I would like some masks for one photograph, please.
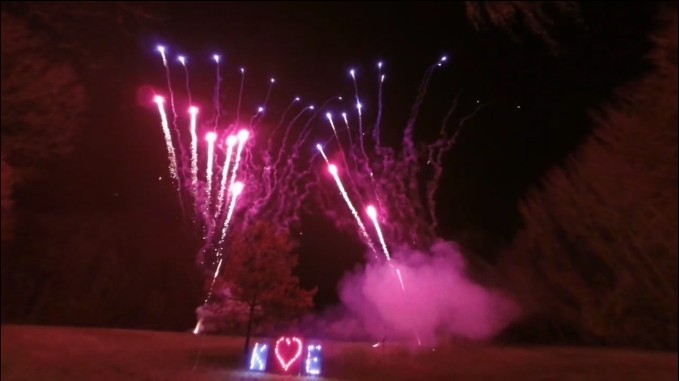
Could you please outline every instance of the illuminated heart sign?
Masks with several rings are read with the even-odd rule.
[[[283,336],[278,338],[275,342],[265,341],[256,342],[251,352],[250,361],[248,367],[249,371],[279,373],[313,376],[317,376],[321,375],[323,356],[320,343],[310,340],[305,340],[301,337]]]
[[[276,341],[275,348],[275,356],[284,371],[287,372],[290,367],[301,358],[303,347],[302,340],[297,337],[287,337],[283,336]]]

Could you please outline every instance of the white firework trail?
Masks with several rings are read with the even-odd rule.
[[[220,63],[221,57],[217,54],[213,54],[213,57],[212,57],[216,64],[216,75],[214,92],[213,97],[213,104],[215,109],[215,113],[214,128],[216,129],[218,126],[220,115],[220,85],[222,80],[220,70]]]
[[[387,260],[390,261],[391,257],[389,252],[385,241],[380,227],[377,218],[377,213],[375,208],[373,205],[369,205],[366,210],[368,215],[373,222],[384,253]]]
[[[236,118],[236,126],[238,126],[239,125],[240,117],[241,104],[242,100],[244,85],[245,75],[245,68],[241,67],[240,69],[241,75],[241,80],[238,99],[237,105]]]
[[[182,65],[184,70],[185,76],[185,82],[188,99],[188,103],[192,105],[192,97],[190,87],[189,74],[188,69],[186,63],[186,57],[182,55],[179,55],[177,59]]]
[[[364,145],[364,134],[362,122],[362,110],[363,106],[359,98],[359,92],[354,69],[350,69],[350,74],[352,78],[355,94],[356,106],[358,115],[359,127],[359,145],[362,153],[367,163],[368,160]]]
[[[198,188],[198,165],[197,138],[197,134],[196,130],[197,126],[197,120],[198,108],[194,106],[189,107],[190,120],[191,150],[191,181],[192,193],[194,197],[194,210],[197,210],[197,201],[198,197],[196,197],[198,193],[197,186]]]
[[[214,215],[215,219],[219,217],[225,201],[225,194],[226,190],[227,180],[229,176],[229,172],[231,160],[233,153],[233,147],[237,141],[237,137],[233,135],[229,135],[226,140],[227,150],[225,161],[222,169],[222,173],[219,193],[218,194],[217,209]]]
[[[230,224],[238,197],[242,192],[244,188],[244,184],[241,182],[235,182],[231,189],[231,198],[227,214],[222,231],[221,237],[219,243],[219,247],[221,248],[226,237]],[[221,262],[221,250],[218,254]]]
[[[351,135],[351,131],[347,116],[346,112],[342,112],[342,117],[345,123],[346,128],[347,130],[347,134],[349,139],[350,147],[353,147],[353,143]]]
[[[161,124],[166,144],[168,151],[168,156],[170,163],[169,169],[172,179],[178,180],[177,169],[176,154],[172,143],[172,139],[167,117],[164,106],[165,100],[162,96],[158,95],[154,97],[154,102],[157,104],[159,113],[161,118]]]
[[[316,147],[317,149],[320,153],[328,165],[329,164],[330,164],[326,155],[321,145],[320,144],[316,144]]]
[[[217,135],[215,132],[207,132],[206,138],[208,145],[206,177],[206,188],[205,190],[206,194],[205,211],[206,215],[210,213],[211,202],[212,180],[213,176],[214,146],[214,143],[216,139]]]
[[[234,187],[236,182],[235,181],[239,167],[241,159],[243,148],[245,144],[249,137],[249,133],[248,130],[243,129],[238,132],[237,138],[238,140],[238,145],[232,173],[230,182],[229,189],[231,189],[233,194]]]
[[[360,229],[361,234],[365,239],[367,244],[373,252],[375,256],[377,252],[373,243],[367,232],[366,228],[361,219],[359,215],[349,197],[338,175],[337,167],[333,164],[329,164],[328,169],[335,181],[342,196],[350,210],[356,221]]]

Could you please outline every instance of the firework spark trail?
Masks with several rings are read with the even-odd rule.
[[[372,241],[369,236],[365,227],[359,215],[348,196],[348,195],[338,175],[337,167],[333,164],[329,164],[328,169],[333,177],[340,192],[356,221],[360,229],[361,234],[372,251],[376,258],[377,251]]]
[[[181,177],[179,175],[178,171],[179,169],[177,157],[172,143],[171,134],[164,109],[163,110],[162,114],[165,115],[164,119],[167,132],[164,130],[166,142],[169,144],[168,149],[170,152],[171,168],[170,172],[172,177],[176,182],[176,186],[180,208],[183,215],[185,212],[184,201],[183,201]],[[170,104],[174,119],[173,120],[173,126],[177,135],[178,142],[182,140],[177,125],[177,115],[174,100],[174,95],[171,84],[170,70],[168,64],[164,46],[157,46],[157,50],[161,55],[162,60],[165,70],[168,89],[170,96]],[[183,149],[180,144],[179,149],[180,154],[183,158]]]
[[[165,139],[168,151],[168,156],[170,163],[169,169],[172,179],[177,180],[178,177],[177,170],[176,153],[175,153],[168,121],[164,106],[165,99],[161,96],[158,95],[154,97],[154,102],[157,104],[159,113],[161,118],[161,124]]]
[[[236,118],[236,126],[238,127],[240,119],[240,114],[242,98],[244,86],[245,74],[245,70],[244,68],[240,68],[241,76],[241,80],[238,99],[237,105]]]
[[[272,77],[270,80],[270,84],[267,90],[267,91],[264,102],[264,106],[265,108],[267,104],[271,94],[273,86],[274,86],[276,80]]]
[[[274,196],[278,205],[270,207],[276,210],[279,206],[282,210],[286,206],[290,205],[287,198],[297,196],[294,192],[282,188],[289,186],[292,182],[290,178],[292,169],[288,173],[287,169],[295,167],[292,164],[295,158],[286,155],[287,147],[287,143],[294,125],[302,116],[308,110],[313,110],[315,106],[311,105],[299,111],[287,125],[284,133],[282,142],[277,152],[275,162],[271,163],[272,159],[270,155],[272,143],[271,136],[267,146],[267,152],[259,156],[264,160],[261,168],[255,172],[262,174],[256,181],[260,190],[254,198],[253,204],[249,211],[248,219],[255,214],[260,212],[263,206],[271,203]],[[280,164],[282,163],[283,157],[287,157],[286,164],[281,172],[279,173]],[[278,212],[269,215],[270,218],[279,218]],[[292,151],[298,148],[291,147]],[[295,98],[296,103],[300,98]],[[282,123],[284,118],[280,118]]]
[[[342,112],[342,117],[345,123],[346,128],[347,130],[347,134],[349,139],[350,147],[353,147],[353,143],[351,135],[351,131],[350,126],[348,121],[346,112]]]
[[[174,121],[176,124],[177,115],[175,111],[174,102],[174,97],[172,88],[171,83],[171,78],[170,71],[166,57],[165,50],[164,46],[158,46],[157,50],[160,52],[165,70],[167,85],[170,96],[170,101],[171,109],[173,113],[174,117]]]
[[[377,213],[375,208],[373,205],[369,205],[366,209],[367,214],[373,222],[376,231],[384,253],[387,260],[388,261],[392,260],[389,252],[385,241],[380,227],[377,218]]]
[[[267,89],[267,90],[264,101],[262,105],[258,111],[261,115],[260,119],[257,120],[258,124],[262,119],[265,111],[267,107],[268,102],[272,92],[273,87],[275,83],[275,78],[270,78],[269,85]],[[251,128],[254,128],[258,125],[251,122]]]
[[[245,144],[249,137],[249,133],[248,130],[242,129],[238,133],[237,137],[238,141],[238,145],[231,178],[229,188],[232,192],[233,195],[236,195],[235,190],[238,189],[235,184],[236,184],[236,178],[239,167],[241,160],[242,151]],[[242,191],[242,184],[241,186],[240,186]]]
[[[268,136],[266,150],[262,153],[261,158],[263,162],[263,167],[269,169],[262,174],[268,190],[272,188],[271,185],[274,180],[275,172],[276,168],[272,162],[273,158],[272,157],[274,137],[275,137],[278,130],[282,127],[286,117],[289,112],[296,103],[300,101],[300,97],[295,97],[284,110],[278,122]],[[283,146],[278,149],[279,154],[276,158],[278,162],[280,156],[280,151]]]
[[[354,69],[350,69],[350,74],[352,78],[355,94],[356,106],[358,115],[359,127],[359,145],[363,158],[361,163],[364,171],[370,175],[370,182],[372,186],[372,191],[377,198],[380,199],[375,181],[369,159],[365,149],[364,139],[365,133],[363,129],[362,118],[362,112],[363,106],[360,100],[358,87]],[[356,165],[359,165],[358,161],[356,161]]]
[[[365,151],[365,145],[364,140],[365,133],[363,130],[363,114],[362,112],[363,106],[358,96],[358,85],[355,73],[353,68],[348,72],[351,74],[351,78],[354,84],[354,91],[356,98],[356,109],[358,112],[358,138],[359,146],[363,155],[363,168],[366,172],[370,174],[370,181],[375,197],[379,197],[377,193],[377,187],[375,184],[375,180],[373,177],[373,172],[370,166],[370,160],[368,159],[368,155]],[[345,165],[349,166],[348,165],[345,158]],[[356,164],[358,166],[358,160]],[[351,180],[353,184],[353,179],[351,179]]]
[[[250,188],[253,202],[249,208],[246,217],[247,222],[263,218],[273,221],[283,227],[300,221],[296,211],[302,207],[302,202],[308,197],[313,187],[313,183],[309,181],[313,173],[313,167],[306,165],[300,166],[301,154],[304,150],[313,130],[313,122],[319,113],[312,104],[301,111],[288,123],[279,149],[273,150],[272,134],[270,134],[266,152],[257,155],[262,162],[260,167],[249,161],[250,169],[248,173],[253,174],[252,180],[256,181],[256,186]],[[296,122],[306,115],[305,111],[313,111],[302,125]],[[342,97],[336,96],[326,100],[321,107],[325,107],[329,103]],[[274,130],[283,126],[281,122],[286,119],[282,117],[279,123]],[[277,152],[277,156],[273,157],[268,152]],[[293,106],[289,105],[284,114]],[[287,143],[291,140],[295,141],[291,144]],[[294,103],[300,100],[296,97]],[[251,160],[254,155],[249,155]]]
[[[197,118],[198,108],[192,105],[189,109],[190,118],[191,152],[191,183],[192,193],[194,200],[194,212],[197,212],[198,188],[198,166],[197,137],[196,126],[197,128]]]
[[[342,117],[345,123],[347,134],[349,141],[349,150],[350,154],[351,154],[354,146],[350,126],[346,112],[342,112]],[[350,181],[353,187],[355,187],[355,183],[351,174],[352,173],[348,168],[348,163],[346,158],[347,154],[343,154],[343,159],[348,176],[349,174]],[[358,162],[354,159],[354,167],[355,171],[358,171]],[[353,158],[355,156],[349,155]]]
[[[336,137],[338,141],[339,143],[339,138],[337,137],[337,133],[332,117],[332,115],[329,111],[327,114],[326,112],[326,117],[333,131],[335,137]]]
[[[360,149],[362,153],[366,163],[368,162],[368,157],[365,150],[364,141],[364,133],[362,121],[362,110],[363,106],[359,98],[359,92],[356,78],[354,69],[350,69],[350,74],[352,78],[355,94],[356,106],[358,115],[359,127],[359,143]]]
[[[327,114],[326,112],[326,117],[329,122],[331,127],[333,131],[334,136],[337,142],[338,146],[340,150],[342,149],[342,145],[340,140],[333,120],[332,115],[329,111]],[[346,165],[346,161],[345,159],[345,163]]]
[[[220,189],[218,195],[217,208],[213,218],[217,219],[218,218],[222,210],[225,199],[225,194],[227,181],[229,173],[231,159],[233,152],[233,147],[237,141],[237,136],[231,135],[226,138],[227,151],[224,164],[222,167],[222,173],[221,178]]]
[[[206,217],[209,215],[211,207],[211,200],[212,184],[213,172],[214,150],[214,143],[216,139],[217,135],[215,132],[208,132],[206,135],[206,140],[208,143],[207,164],[206,173],[206,192],[205,213]]]
[[[303,114],[305,111],[309,110],[313,111],[315,106],[311,105],[306,107],[297,113],[293,119],[289,122],[286,128],[284,136],[279,150],[278,151],[278,155],[276,160],[273,166],[274,168],[278,168],[280,162],[285,153],[285,149],[292,127],[295,123]]]
[[[403,160],[396,164],[395,171],[403,174],[405,181],[404,188],[398,189],[404,194],[408,194],[412,200],[421,200],[420,192],[418,182],[418,174],[421,168],[418,160],[418,156],[413,137],[414,126],[418,116],[420,108],[424,100],[431,79],[436,68],[445,62],[448,59],[444,56],[426,70],[418,91],[417,97],[411,110],[411,114],[404,131],[402,152]],[[419,218],[425,214],[424,208],[421,202],[418,201],[411,204],[413,210],[407,212],[412,214],[411,218]],[[418,235],[422,235],[422,232],[411,231],[410,237],[410,241],[414,242],[418,240]],[[406,210],[400,210],[401,214]],[[431,230],[428,226],[426,230]]]
[[[326,155],[321,145],[320,144],[316,144],[316,147],[317,149],[321,154],[325,161],[328,165],[330,164]]]
[[[178,115],[177,114],[175,105],[174,94],[172,87],[170,70],[166,56],[165,51],[165,47],[159,45],[156,49],[160,52],[165,70],[167,86],[170,97],[170,105],[173,116],[173,128],[177,136],[177,140],[181,143],[181,136],[177,124]],[[176,180],[178,181],[178,187],[180,202],[182,207],[182,211],[184,210],[181,192],[181,177],[177,176]],[[183,146],[179,143],[179,158],[183,158],[184,155],[183,150]],[[175,169],[179,170],[178,169],[178,161],[176,156],[175,158]]]
[[[447,57],[443,56],[436,64],[430,66],[425,72],[424,77],[419,88],[417,97],[411,111],[411,115],[407,123],[404,133],[404,151],[408,160],[411,161],[416,161],[416,153],[414,145],[413,134],[414,128],[419,112],[421,106],[424,100],[431,78],[436,67],[440,66],[447,61]]]
[[[216,64],[215,71],[216,69],[215,84],[213,98],[213,103],[215,111],[214,129],[216,130],[218,127],[221,109],[220,100],[220,87],[222,79],[220,69],[220,62],[221,58],[218,54],[214,54],[212,57]]]
[[[397,274],[401,287],[402,291],[406,292],[405,291],[405,288],[403,278],[401,273],[400,268],[395,268]],[[418,342],[420,342],[419,337],[418,338]]]
[[[234,182],[231,191],[231,198],[229,206],[219,242],[219,246],[220,250],[218,254],[221,262],[221,249],[227,234],[233,214],[238,197],[242,192],[245,185],[241,182]]]
[[[218,264],[215,271],[209,288],[205,299],[202,305],[206,305],[212,295],[214,286],[220,270],[223,262],[223,258],[219,258]],[[194,334],[195,334],[198,327],[198,324],[200,324],[200,320],[195,328],[197,329],[194,329]]]
[[[485,104],[478,105],[474,111],[460,120],[457,128],[452,136],[448,136],[446,128],[450,119],[457,109],[460,93],[453,99],[452,104],[442,122],[439,132],[439,140],[428,146],[428,158],[427,163],[433,167],[434,173],[430,181],[426,184],[427,198],[427,204],[431,221],[431,228],[434,232],[438,225],[438,220],[435,213],[436,203],[435,195],[438,190],[438,185],[443,172],[443,166],[442,162],[445,154],[450,151],[455,144],[460,133],[468,120],[476,116],[485,106]]]
[[[296,142],[292,147],[291,151],[292,153],[289,158],[289,161],[293,161],[299,157],[299,153],[302,147],[306,145],[308,139],[310,138],[312,130],[312,126],[311,124],[317,116],[319,111],[325,108],[331,102],[339,100],[343,100],[341,96],[333,96],[324,101],[321,105],[310,117],[301,129],[300,133]],[[315,110],[313,105],[309,107],[312,111]]]
[[[267,144],[267,153],[271,152],[273,138],[277,132],[283,124],[286,117],[289,112],[296,103],[300,101],[300,97],[295,97],[286,108],[283,112],[279,121],[273,129],[269,137]]]
[[[295,168],[294,163],[299,159],[299,155],[302,147],[305,146],[312,130],[312,123],[317,116],[317,110],[310,115],[305,124],[300,129],[296,142],[290,147],[290,153],[287,157],[286,164],[283,168],[282,174],[276,182],[276,185],[286,186],[285,182],[290,182],[294,185],[295,173],[296,168]],[[294,193],[279,192],[276,196],[281,196],[279,204],[278,211],[282,211],[284,205],[290,205],[290,198],[298,196]],[[332,97],[323,103],[321,107],[325,107],[330,102],[337,97]],[[312,111],[317,109],[311,104],[308,108]],[[306,171],[303,173],[310,173]]]
[[[378,130],[382,122],[383,98],[383,68],[378,64],[378,88],[375,127],[370,133],[374,144],[365,145],[365,149],[370,159],[366,158],[358,144],[348,146],[343,151],[345,160],[351,163],[351,170],[345,174],[352,182],[346,183],[347,189],[359,204],[362,197],[368,197],[375,201],[375,206],[389,214],[389,224],[381,227],[386,235],[397,241],[416,247],[430,245],[436,237],[437,222],[434,215],[435,203],[432,199],[435,195],[443,172],[442,162],[445,154],[451,149],[459,130],[449,133],[445,131],[445,126],[453,116],[449,111],[444,122],[443,133],[439,134],[435,141],[416,146],[413,135],[416,121],[436,69],[446,61],[444,56],[426,69],[404,130],[400,147],[396,148],[381,144]],[[357,128],[353,131],[347,118],[345,124],[348,137],[361,138],[363,133]],[[429,157],[427,173],[423,172],[424,163]],[[458,120],[457,112],[454,117]]]
[[[259,108],[258,106],[257,112],[252,116],[248,125],[251,129],[252,128],[256,125],[254,122],[256,120],[258,116],[263,115],[264,109],[264,107],[260,106]]]
[[[387,261],[391,263],[391,257],[380,227],[379,223],[377,219],[377,212],[374,206],[370,205],[366,208],[367,215],[372,219],[377,234]],[[394,266],[389,264],[394,268],[402,289],[405,293],[405,288],[402,275],[400,269]]]
[[[391,263],[391,258],[380,227],[377,218],[377,212],[374,206],[370,205],[366,208],[366,212],[373,222],[375,229],[377,233],[385,255],[387,260],[391,268],[395,270],[396,275],[399,281],[404,297],[406,297],[406,291],[402,275],[399,267],[395,266]],[[417,340],[419,345],[421,345],[421,342],[418,331],[413,331],[414,334]]]
[[[228,218],[227,234],[236,227],[244,226],[256,219],[268,219],[277,226],[286,227],[299,222],[299,211],[315,185],[312,179],[315,172],[313,166],[301,163],[310,156],[304,149],[308,140],[314,137],[312,121],[317,112],[309,113],[315,107],[309,106],[298,113],[299,98],[294,98],[283,112],[277,125],[268,125],[257,135],[265,138],[255,144],[240,145],[240,150],[232,145],[230,157],[227,143],[206,148],[206,153],[200,152],[198,109],[193,103],[187,57],[183,55],[176,58],[182,65],[187,95],[190,99],[188,115],[181,114],[191,133],[184,144],[168,122],[169,94],[159,108],[164,113],[164,127],[170,160],[170,171],[173,179],[186,184],[186,194],[193,197],[194,207],[200,220],[201,248],[198,253],[197,264],[207,270],[207,280],[212,276],[216,266],[223,270],[224,262],[218,265],[220,252],[219,244],[233,195],[230,191],[236,179],[248,183],[248,208],[244,210],[244,220],[232,218],[238,210],[233,210]],[[235,129],[234,135],[245,126],[252,133],[251,127],[267,123],[263,115],[269,102],[273,102],[273,88],[277,82],[270,78],[261,109],[253,116],[249,110],[247,101],[244,97],[245,74],[242,68],[237,113],[229,121],[229,130]],[[215,84],[213,101],[215,110],[208,123],[210,132],[221,134],[226,115],[221,109],[220,87],[222,82],[220,70],[224,62],[218,61],[211,56],[209,68],[215,70],[217,77]],[[204,168],[206,174],[201,174],[200,166],[205,156],[211,156],[207,160],[211,170]],[[160,54],[164,59],[164,67],[169,56]],[[185,171],[181,171],[183,167],[180,161],[186,161]],[[186,156],[179,154],[182,148],[187,152]],[[254,209],[255,205],[263,205],[261,209]],[[251,126],[241,125],[249,120]],[[239,207],[240,201],[234,207]]]
[[[314,121],[320,111],[326,108],[328,104],[334,101],[341,101],[343,97],[339,96],[332,96],[324,101],[317,110],[313,105],[309,106],[310,110],[314,111],[301,130],[297,142],[293,146],[293,155],[298,155],[298,151],[306,142],[310,135],[312,131],[311,122]]]
[[[160,45],[158,47],[157,45],[157,50],[161,55],[162,61],[164,66],[167,67],[167,61],[165,51],[165,47]]]
[[[342,152],[342,159],[347,174],[349,178],[352,189],[357,190],[353,177],[351,174],[352,173],[350,169],[347,161],[346,156],[343,151],[341,142],[338,136],[334,122],[332,118],[332,113],[326,113],[326,118],[329,122],[332,129],[340,151]],[[324,152],[321,151],[327,163],[328,160]],[[345,121],[348,125],[345,114],[343,112],[343,116],[345,116]],[[360,198],[360,192],[359,195]]]
[[[375,144],[376,149],[379,153],[380,145],[380,127],[382,116],[383,94],[383,85],[385,76],[382,72],[382,62],[378,62],[378,74],[379,78],[378,89],[378,108],[375,126],[372,133]]]
[[[186,65],[186,57],[182,55],[180,55],[179,57],[178,55],[178,60],[182,65],[184,70],[185,76],[185,82],[188,99],[188,103],[192,105],[192,97],[190,88],[189,75],[188,69]]]
[[[262,166],[260,179],[265,190],[265,196],[263,200],[261,199],[255,200],[254,206],[251,210],[255,213],[259,211],[259,207],[267,202],[269,198],[274,193],[274,185],[277,169],[272,162],[273,159],[271,153],[273,150],[273,142],[277,132],[282,126],[288,113],[296,103],[300,101],[300,97],[295,97],[283,111],[279,120],[269,135],[267,142],[267,149],[261,154]],[[252,168],[257,166],[253,163],[251,163]]]

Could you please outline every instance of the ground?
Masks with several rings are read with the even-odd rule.
[[[239,366],[244,338],[219,336],[194,336],[188,332],[180,333],[103,329],[21,326],[3,325],[1,329],[1,380],[67,380],[71,381],[88,380],[106,381],[117,380],[169,381],[182,380],[202,381],[207,380],[291,380],[299,377],[262,374],[245,371]],[[659,353],[622,350],[552,347],[515,347],[461,344],[416,351],[388,343],[386,348],[374,348],[368,343],[323,342],[324,362],[324,377],[316,378],[323,380],[534,380],[677,380],[678,366],[677,353]]]

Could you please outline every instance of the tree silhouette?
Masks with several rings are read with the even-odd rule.
[[[293,251],[295,245],[290,239],[288,232],[280,230],[265,222],[259,222],[248,227],[241,233],[232,234],[226,253],[226,262],[219,280],[219,296],[212,311],[220,310],[226,314],[241,311],[234,317],[246,325],[246,339],[243,352],[247,353],[254,324],[261,323],[273,324],[285,322],[298,318],[313,306],[313,299],[316,289],[309,291],[300,288],[299,279],[292,272],[297,265],[298,257]]]
[[[9,225],[13,204],[12,193],[14,186],[29,175],[36,166],[44,163],[53,156],[67,153],[72,147],[72,139],[80,124],[80,118],[85,106],[86,97],[84,88],[71,63],[58,57],[44,36],[31,29],[25,21],[3,10],[2,15],[2,61],[1,101],[2,111],[1,124],[2,174],[2,239],[4,243],[10,236]]]
[[[655,68],[639,80],[620,89],[615,100],[595,114],[595,132],[564,166],[552,170],[545,179],[543,189],[535,189],[520,206],[525,226],[517,236],[512,249],[502,260],[525,306],[554,324],[577,332],[579,341],[617,345],[631,345],[658,348],[677,348],[677,161],[677,12],[675,3],[662,13],[665,27],[653,39],[655,46],[649,57]]]
[[[98,102],[92,98],[93,88],[87,77],[114,63],[123,52],[118,41],[140,25],[139,21],[154,20],[153,11],[157,4],[137,4],[122,2],[99,4],[84,2],[50,3],[46,2],[3,2],[1,15],[2,67],[1,95],[2,107],[1,129],[3,178],[2,185],[2,243],[11,238],[10,217],[13,207],[13,189],[28,181],[50,161],[73,150],[74,137],[82,127],[90,127],[84,114]],[[111,78],[110,74],[96,77]]]
[[[578,2],[571,1],[466,1],[467,16],[477,30],[486,28],[491,26],[502,30],[513,38],[518,40],[516,31],[520,29],[528,30],[533,35],[538,36],[555,54],[560,50],[558,41],[552,36],[556,18],[565,16],[580,21]]]

